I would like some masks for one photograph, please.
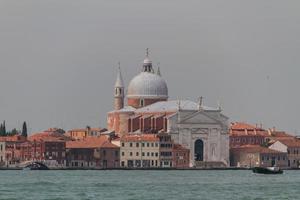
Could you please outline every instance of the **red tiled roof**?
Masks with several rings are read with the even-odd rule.
[[[73,141],[67,141],[66,144],[66,148],[72,149],[73,148],[77,149],[94,148],[98,148],[102,147],[109,148],[117,148],[119,147],[115,145],[110,142],[107,136],[100,136],[98,137],[88,137],[81,140]]]
[[[26,137],[24,137],[20,135],[15,135],[13,136],[1,136],[0,138],[0,142],[19,142],[26,141]]]
[[[124,142],[133,142],[146,141],[150,141],[154,142],[159,141],[159,137],[155,134],[129,134],[127,135],[126,135],[122,137],[121,136],[121,141]]]
[[[28,139],[29,141],[40,140],[46,141],[44,140],[51,141],[65,141],[70,140],[70,138],[62,134],[54,132],[47,131],[45,132],[36,133],[34,134],[29,136]]]
[[[268,131],[257,130],[253,129],[255,130],[249,130],[245,129],[247,130],[231,130],[230,132],[230,136],[261,136],[266,137],[270,136],[268,132]]]
[[[245,129],[250,130],[254,130],[256,127],[252,125],[242,122],[236,122],[231,124],[231,129],[236,130],[243,130]]]
[[[300,147],[300,140],[296,138],[287,138],[283,139],[278,139],[278,141],[282,143],[288,147]]]
[[[276,137],[295,137],[283,131],[274,131],[270,133],[273,135],[271,136]]]
[[[231,148],[231,151],[239,152],[254,153],[283,153],[281,152],[267,148],[268,147],[264,147],[257,145],[244,145],[242,146]]]

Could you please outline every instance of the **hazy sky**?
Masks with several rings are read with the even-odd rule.
[[[219,99],[225,114],[233,121],[241,121],[253,123],[262,123],[266,127],[271,127],[300,133],[299,113],[300,57],[300,0],[293,0],[218,0],[195,1],[157,0],[146,1],[142,0],[42,0],[0,0],[0,120],[6,120],[9,128],[15,127],[20,128],[25,119],[31,131],[43,130],[49,127],[61,127],[65,129],[89,126],[97,127],[106,125],[106,113],[113,108],[113,86],[116,78],[117,62],[121,62],[124,78],[127,85],[133,76],[140,72],[145,53],[145,48],[150,47],[150,56],[154,64],[160,62],[162,74],[168,83],[170,99],[188,99],[196,101],[199,96],[204,96],[204,103],[208,106],[216,106]]]

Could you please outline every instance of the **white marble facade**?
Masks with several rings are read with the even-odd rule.
[[[195,160],[197,160],[195,157],[195,142],[199,139],[203,141],[203,158],[201,158],[201,161],[214,162],[223,162],[227,166],[229,166],[229,146],[228,123],[228,118],[222,114],[220,110],[197,110],[199,111],[191,110],[180,110],[175,114],[168,118],[168,132],[172,137],[175,143],[178,143],[187,148],[190,149],[190,165],[191,167],[195,165]]]

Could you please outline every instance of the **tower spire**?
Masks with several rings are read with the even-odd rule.
[[[124,83],[121,71],[121,65],[119,61],[118,64],[118,72],[117,79],[115,85],[115,87],[123,87],[124,89]]]
[[[118,72],[117,79],[115,85],[114,103],[114,108],[115,110],[119,110],[123,108],[124,106],[124,83],[122,75],[121,70],[120,62],[118,62]]]
[[[157,75],[161,76],[160,65],[159,61],[157,64],[158,66],[157,71]]]

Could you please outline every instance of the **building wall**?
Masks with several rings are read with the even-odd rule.
[[[159,162],[159,141],[153,142],[155,141],[146,141],[130,142],[126,142],[121,140],[121,145],[120,149],[121,155],[121,167],[141,167],[144,161],[144,167],[159,167],[160,163]]]
[[[261,145],[265,142],[265,138],[266,137],[257,135],[252,136],[248,135],[244,135],[240,136],[230,136],[230,147],[235,147],[245,145]]]
[[[160,167],[173,167],[173,142],[171,136],[171,135],[164,133],[160,133],[159,136],[159,142],[160,162]]]
[[[299,168],[300,166],[300,147],[289,147],[287,151],[288,159],[288,166],[291,168]]]
[[[284,144],[279,141],[277,141],[268,148],[275,150],[287,153],[288,159],[287,163],[288,167],[293,168],[299,168],[300,164],[300,147],[288,147],[288,146]]]
[[[128,98],[127,103],[128,101],[128,106],[131,106],[135,108],[139,108],[142,107],[153,104],[154,103],[161,101],[165,101],[167,100],[166,98],[158,99],[148,99],[144,98],[143,101],[144,99],[144,105],[142,106],[141,104],[140,106],[141,100],[140,98]]]
[[[260,154],[257,152],[253,153],[243,152],[231,152],[231,164],[232,166],[241,167],[259,167],[260,165]]]
[[[5,153],[6,152],[5,148],[6,150],[5,146],[6,146],[5,142],[0,142],[0,166],[6,165],[5,164],[6,162],[6,158]]]
[[[120,148],[116,147],[117,148],[105,148],[101,147],[100,149],[97,149],[96,153],[95,151],[95,156],[97,160],[100,159],[97,162],[97,166],[99,166],[101,168],[119,168],[120,166]]]
[[[187,168],[189,167],[189,163],[190,159],[189,156],[190,152],[189,149],[183,148],[179,149],[173,148],[173,167],[176,168]]]
[[[195,142],[199,139],[203,141],[204,146],[203,153],[203,162],[210,162],[224,164],[225,166],[229,166],[229,145],[228,124],[227,120],[219,119],[218,118],[219,122],[210,119],[199,112],[198,114],[182,111],[181,110],[182,114],[179,118],[178,113],[169,118],[168,127],[168,133],[170,133],[174,142],[180,144],[184,147],[190,150],[190,166],[196,166],[195,157]],[[183,119],[189,119],[184,121]]]
[[[288,149],[287,146],[278,141],[276,142],[269,147],[271,149],[282,152],[286,152],[286,154]]]
[[[288,166],[288,158],[287,153],[261,153],[260,156],[260,166],[263,167],[267,167],[276,166],[282,168],[287,168]],[[274,164],[275,162],[275,166]]]

